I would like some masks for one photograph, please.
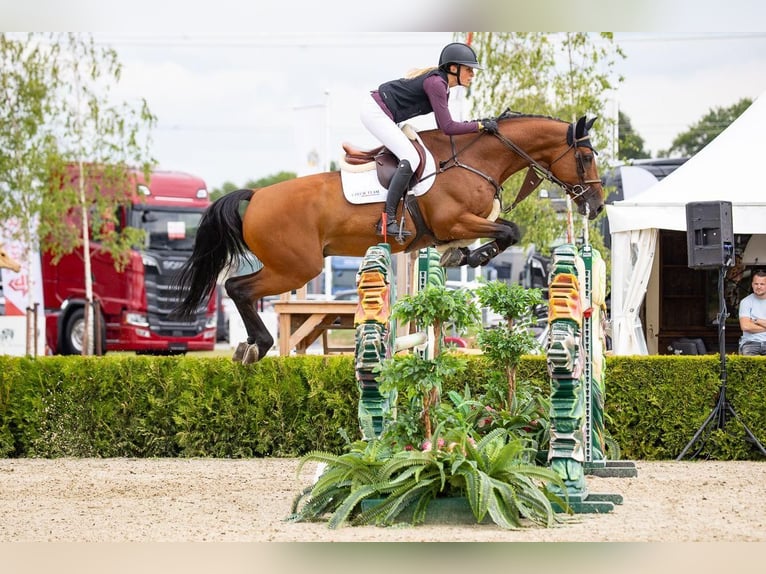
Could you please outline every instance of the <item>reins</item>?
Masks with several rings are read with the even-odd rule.
[[[495,135],[503,144],[525,160],[534,171],[541,177],[563,188],[570,196],[574,200],[582,196],[590,190],[590,185],[594,183],[600,183],[600,180],[585,180],[585,171],[582,160],[581,155],[578,150],[579,145],[583,142],[589,140],[588,136],[573,139],[572,143],[555,159],[551,163],[547,169],[508,138],[497,132]],[[564,157],[570,150],[574,150],[574,154],[580,184],[571,185],[561,180],[554,175],[551,170],[552,166]],[[508,210],[512,209],[520,200],[518,198]],[[526,192],[527,194],[531,192],[533,188]]]
[[[474,138],[469,144],[465,146],[462,150],[458,151],[454,142],[454,138],[450,135],[450,142],[453,154],[452,157],[440,162],[439,167],[439,174],[453,167],[459,167],[467,170],[483,178],[495,187],[495,196],[500,199],[503,187],[490,176],[471,166],[461,163],[458,159],[458,154],[466,150],[476,143],[479,139],[479,137]],[[453,163],[447,166],[451,162]]]

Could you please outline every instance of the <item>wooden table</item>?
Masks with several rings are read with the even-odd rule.
[[[309,346],[316,341],[319,336],[323,336],[323,344],[324,354],[330,354],[334,352],[351,352],[354,348],[336,347],[329,347],[327,339],[327,330],[332,329],[354,329],[354,318],[357,307],[357,302],[351,301],[333,301],[297,300],[284,300],[274,303],[274,310],[278,314],[279,334],[279,355],[288,356],[294,348],[297,354],[304,354]]]

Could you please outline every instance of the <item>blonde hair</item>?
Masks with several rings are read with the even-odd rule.
[[[421,76],[438,68],[435,65],[430,67],[414,69],[407,72],[405,76],[406,79],[410,79]]]

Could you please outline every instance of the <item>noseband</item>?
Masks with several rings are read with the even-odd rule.
[[[557,158],[551,163],[551,167],[567,153],[570,149],[574,149],[574,153],[579,182],[580,183],[572,186],[562,185],[567,191],[573,200],[585,195],[591,188],[591,184],[597,183],[601,183],[601,179],[589,180],[585,179],[586,175],[586,171],[580,147],[586,147],[595,153],[589,139],[588,134],[576,139],[572,134],[572,140],[568,148]],[[574,126],[572,125],[570,129],[574,134]]]

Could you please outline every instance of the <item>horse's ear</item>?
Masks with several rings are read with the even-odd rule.
[[[594,117],[586,123],[585,128],[585,133],[588,133],[594,123],[598,118],[598,116],[596,116]]]
[[[575,127],[575,138],[578,139],[584,137],[587,132],[586,123],[586,116],[581,116],[577,121]]]

